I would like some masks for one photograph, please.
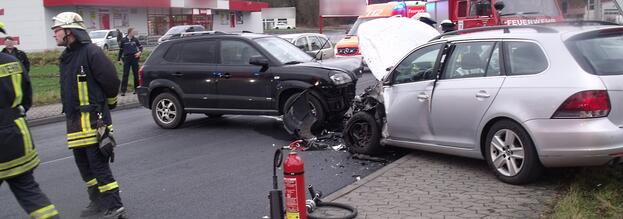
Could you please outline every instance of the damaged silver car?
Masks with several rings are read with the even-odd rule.
[[[408,52],[400,54],[401,58],[383,61],[384,55],[395,51],[384,49],[373,30],[384,29],[373,25],[384,25],[396,18],[361,27],[370,29],[369,34],[362,32],[362,51],[373,72],[381,81],[378,86],[371,88],[363,95],[356,97],[343,133],[346,145],[354,152],[372,154],[382,151],[385,144],[485,160],[501,181],[512,184],[524,184],[536,180],[546,167],[590,166],[620,163],[623,156],[623,53],[623,27],[597,23],[554,24],[537,26],[498,27],[473,29],[435,37],[429,42],[411,47]],[[389,34],[405,35],[399,30]]]

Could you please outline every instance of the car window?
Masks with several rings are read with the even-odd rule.
[[[470,3],[470,7],[469,11],[470,11],[469,15],[473,17],[474,16],[490,16],[491,14],[491,4],[490,0],[471,0]]]
[[[311,44],[311,50],[313,51],[320,50],[322,46],[323,41],[322,43],[321,41],[318,37],[314,36],[309,36],[309,37]]]
[[[448,60],[444,71],[442,75],[442,79],[450,79],[474,77],[481,77],[485,76],[488,62],[496,42],[472,42],[470,43],[460,43],[456,44]]]
[[[225,40],[221,42],[221,63],[228,65],[250,65],[249,62],[250,58],[256,56],[261,56],[261,54],[254,48],[246,42],[229,40]]]
[[[541,48],[537,44],[530,42],[505,42],[505,51],[507,59],[508,71],[508,75],[519,75],[536,74],[541,72],[545,70],[548,66],[547,59]]]
[[[217,44],[216,41],[194,41],[190,42],[182,43],[181,54],[181,62],[186,63],[217,63],[216,54],[216,48]]]
[[[323,37],[319,37],[319,38],[323,44],[324,45],[323,49],[332,48],[332,44],[331,43],[328,39],[328,38]]]
[[[496,43],[496,45],[494,49],[488,62],[487,70],[486,71],[486,75],[487,77],[494,76],[498,76],[502,75],[500,57],[500,47],[501,43]]]
[[[467,1],[460,1],[458,4],[458,15],[456,16],[461,17],[466,17],[467,13]]]
[[[567,43],[573,53],[574,56],[586,71],[598,75],[623,75],[623,49],[623,35],[619,34],[609,34],[602,36],[578,39],[579,40],[573,40]]]
[[[297,39],[295,43],[293,44],[296,46],[300,49],[304,51],[309,51],[308,44],[308,42],[307,37],[302,37],[298,39]]]
[[[180,43],[176,43],[178,44],[171,45],[168,49],[163,57],[163,59],[169,62],[177,62],[180,54],[180,52],[182,49],[182,44]]]
[[[392,74],[393,76],[393,83],[397,84],[414,82],[426,80],[432,80],[435,78],[434,69],[437,58],[440,50],[442,46],[441,44],[436,44],[430,46],[419,49],[415,51],[409,55],[399,64],[397,66]]]

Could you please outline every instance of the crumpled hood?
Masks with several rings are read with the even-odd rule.
[[[418,20],[401,17],[391,17],[387,18],[379,18],[365,23],[361,25],[358,33],[360,50],[366,63],[375,77],[380,81],[389,73],[386,69],[397,64],[400,60],[415,48],[426,43],[440,34],[436,29]]]
[[[363,67],[361,58],[357,57],[341,57],[339,58],[335,58],[323,60],[321,62],[323,65],[346,70],[351,73],[357,74],[359,71],[363,70]]]

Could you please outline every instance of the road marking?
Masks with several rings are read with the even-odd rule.
[[[74,156],[70,156],[62,158],[61,158],[50,161],[44,162],[39,165],[43,165],[56,162],[59,161],[65,160],[73,157]]]

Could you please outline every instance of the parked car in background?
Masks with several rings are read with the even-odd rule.
[[[112,50],[119,49],[119,46],[117,40],[117,31],[113,29],[108,29],[110,30],[100,30],[90,31],[89,33],[90,39],[91,37],[92,42],[100,47],[104,50]]]
[[[296,27],[283,22],[278,22],[278,24],[277,22],[273,28],[274,29],[296,29]]]
[[[180,26],[175,26],[169,29],[163,36],[158,39],[158,44],[168,40],[176,39],[180,38],[181,34],[183,33],[190,32],[205,31],[204,27],[200,25],[178,25]]]
[[[314,55],[319,60],[332,58],[335,57],[333,48],[333,44],[326,35],[314,33],[302,33],[298,34],[292,34],[278,35],[278,37],[282,38],[293,44],[299,48],[313,57]]]
[[[199,113],[215,117],[225,114],[264,115],[283,115],[289,105],[293,105],[299,94],[306,90],[311,95],[308,99],[315,118],[320,122],[342,122],[344,113],[349,107],[355,94],[355,85],[357,78],[354,73],[340,68],[332,67],[317,61],[287,41],[274,36],[244,33],[240,34],[230,34],[214,32],[207,32],[203,35],[186,36],[178,40],[168,41],[159,45],[149,57],[139,72],[140,78],[137,92],[139,101],[143,106],[152,110],[152,115],[156,124],[167,129],[179,127],[185,120],[187,113]],[[284,123],[292,122],[289,117],[284,117]],[[290,134],[296,131],[285,127]]]
[[[362,52],[374,75],[381,76],[382,83],[353,103],[358,108],[348,122],[344,134],[347,145],[356,153],[373,153],[383,149],[381,145],[390,145],[486,160],[490,168],[501,181],[513,184],[521,184],[535,181],[546,167],[590,166],[621,163],[623,158],[623,48],[623,27],[616,25],[593,25],[596,23],[558,24],[507,27],[501,26],[460,31],[455,35],[433,36],[431,41],[419,45],[405,46],[411,36],[401,31],[390,32],[385,25],[398,18],[386,18],[363,25],[360,34]],[[397,39],[405,49],[387,46],[387,39]]]

